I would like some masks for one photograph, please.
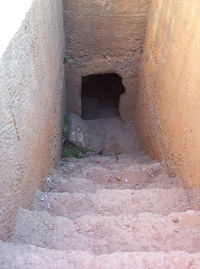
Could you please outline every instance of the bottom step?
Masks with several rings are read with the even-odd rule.
[[[65,217],[53,217],[45,212],[33,212],[26,210],[20,210],[17,219],[15,230],[12,239],[15,243],[22,243],[34,245],[39,247],[63,250],[68,250],[91,251],[97,255],[101,255],[111,253],[118,251],[127,251],[131,252],[140,251],[147,251],[151,252],[160,251],[186,251],[192,253],[200,251],[200,212],[190,211],[179,213],[172,213],[166,216],[148,213],[142,213],[134,215],[109,216],[95,215],[86,215],[74,220],[69,219]]]
[[[115,252],[115,253],[96,256],[91,253],[75,251],[71,252],[65,251],[59,251],[39,248],[32,246],[27,246],[4,243],[0,243],[0,268],[3,269],[120,269],[132,269],[130,268],[139,269],[200,269],[200,253],[190,254],[186,252],[180,252],[176,251],[167,253],[163,252]]]

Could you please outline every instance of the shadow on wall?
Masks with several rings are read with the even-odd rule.
[[[16,1],[9,0],[0,2],[0,28],[1,32],[0,53],[0,141],[1,154],[0,155],[0,183],[1,187],[0,192],[0,239],[5,240],[10,236],[13,227],[15,216],[19,206],[28,208],[31,204],[35,189],[41,186],[45,178],[60,156],[60,141],[61,113],[60,104],[62,87],[63,75],[64,36],[62,12],[63,12],[62,0],[54,1],[48,0],[44,1],[38,0],[24,0]],[[56,71],[53,67],[57,66]]]
[[[122,79],[118,74],[114,73],[108,73],[106,74],[99,74],[82,77],[82,90],[81,94],[82,108],[82,118],[86,120],[104,118],[114,117],[120,115],[119,110],[120,95],[124,93],[125,89],[122,83]]]

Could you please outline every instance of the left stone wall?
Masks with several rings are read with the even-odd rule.
[[[1,148],[0,160],[0,239],[6,240],[11,234],[16,214],[19,207],[30,207],[34,194],[36,188],[41,187],[47,175],[53,168],[60,157],[60,142],[62,111],[62,105],[64,82],[64,70],[63,61],[65,45],[65,41],[63,27],[63,5],[62,0],[53,1],[51,0],[20,0],[15,3],[10,0],[0,2],[1,24],[4,23],[5,29],[1,26],[0,64],[0,150]]]

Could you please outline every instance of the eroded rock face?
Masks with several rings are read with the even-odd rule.
[[[64,0],[65,10],[65,27],[67,43],[67,53],[70,61],[66,64],[67,100],[67,105],[68,113],[72,113],[81,114],[81,77],[93,74],[116,73],[122,78],[126,93],[121,95],[119,108],[122,119],[132,119],[135,105],[138,87],[138,66],[143,46],[144,39],[147,20],[147,16],[151,0],[104,0],[79,0],[78,2],[73,0]]]

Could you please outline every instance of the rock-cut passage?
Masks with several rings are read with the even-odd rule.
[[[82,102],[82,119],[90,119],[105,118],[117,116],[119,115],[119,107],[120,95],[125,91],[124,87],[122,83],[122,78],[115,73],[110,73],[106,74],[102,74],[92,75],[82,77],[82,92],[81,96]]]

